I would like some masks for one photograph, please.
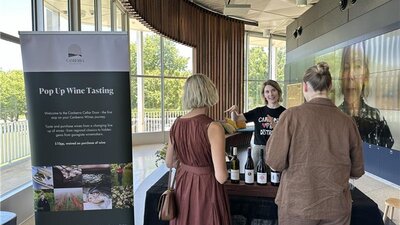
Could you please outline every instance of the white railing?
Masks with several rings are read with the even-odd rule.
[[[7,164],[19,159],[26,157],[30,155],[30,150],[28,124],[28,120],[23,121],[0,123],[0,165]]]
[[[138,116],[137,112],[132,113],[132,131],[133,133],[144,132],[160,132],[162,129],[162,124],[161,111],[156,111],[158,112],[145,112],[144,115],[142,122],[142,126],[139,126],[139,122],[141,121],[138,117]],[[165,111],[165,116],[164,120],[165,126],[164,130],[169,130],[176,118],[185,114],[188,111]],[[139,128],[142,127],[141,129]]]
[[[0,123],[0,165],[5,165],[17,160],[30,156],[30,150],[28,130],[28,120],[13,122]],[[132,132],[136,133],[139,132],[160,132],[162,129],[162,125],[161,112],[145,112],[143,120],[143,129],[139,130],[138,121],[140,121],[137,117],[137,113],[132,113]],[[169,130],[175,120],[179,116],[184,115],[187,111],[166,111],[164,120],[165,126],[164,130]]]

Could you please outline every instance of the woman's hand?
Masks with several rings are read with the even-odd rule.
[[[238,106],[236,105],[232,105],[230,108],[223,112],[226,112],[224,113],[230,112],[228,113],[233,112],[238,112]]]
[[[237,121],[239,115],[238,112],[238,106],[236,105],[232,105],[229,109],[224,112],[227,113],[227,112],[230,113],[230,117],[233,121]]]
[[[277,123],[276,119],[272,117],[269,115],[267,115],[267,122],[269,122],[272,128],[276,128],[275,127]]]

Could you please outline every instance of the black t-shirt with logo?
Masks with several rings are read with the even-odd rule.
[[[275,122],[277,122],[281,113],[287,109],[282,106],[278,106],[280,107],[273,109],[266,107],[268,106],[264,106],[262,107],[258,107],[250,111],[243,114],[246,119],[246,122],[254,122],[255,126],[254,133],[254,144],[259,145],[265,145],[269,137],[272,133],[272,129],[271,125],[267,120],[267,115],[273,117]]]

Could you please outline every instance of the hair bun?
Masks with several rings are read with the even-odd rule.
[[[329,73],[329,65],[325,62],[320,62],[316,65],[317,67],[317,71],[318,69],[317,73],[320,74],[324,74]]]

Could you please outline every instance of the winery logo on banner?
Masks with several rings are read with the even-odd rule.
[[[67,63],[72,64],[79,64],[84,63],[85,60],[84,59],[82,53],[81,48],[79,45],[75,44],[71,44],[68,48],[68,56],[66,60]]]

